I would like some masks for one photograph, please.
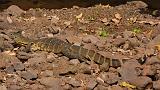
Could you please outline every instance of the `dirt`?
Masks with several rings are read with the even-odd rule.
[[[146,4],[138,1],[134,1],[128,3],[115,6],[103,5],[98,5],[90,7],[81,7],[75,6],[71,8],[51,9],[30,8],[30,9],[26,11],[15,5],[12,5],[0,13],[0,86],[1,90],[69,90],[143,90],[147,89],[154,90],[160,90],[160,58],[159,54],[160,34],[160,16],[155,17],[155,16],[148,13],[143,13],[142,14],[143,10],[147,10]],[[87,62],[83,62],[77,59],[72,59],[67,57],[62,54],[56,54],[51,52],[39,51],[29,51],[23,46],[19,45],[15,45],[15,43],[12,39],[9,34],[11,32],[16,32],[18,31],[22,31],[22,35],[31,39],[47,38],[51,38],[55,37],[76,45],[81,46],[85,48],[94,50],[98,52],[108,58],[118,59],[122,59],[127,58],[127,60],[122,66],[118,67],[109,67],[109,68],[104,65],[100,65],[94,62],[89,61]]]

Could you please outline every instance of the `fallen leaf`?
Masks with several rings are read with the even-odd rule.
[[[137,87],[126,82],[121,82],[120,85],[121,86],[134,89]]]

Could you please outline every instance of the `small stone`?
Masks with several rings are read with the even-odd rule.
[[[22,14],[23,13],[25,13],[25,11],[20,8],[19,7],[15,5],[12,5],[8,7],[7,10],[8,13],[13,15],[18,16]]]
[[[61,30],[61,28],[56,26],[49,26],[48,29],[49,32],[53,34],[56,34],[60,32]]]
[[[71,90],[73,88],[68,84],[67,84],[63,86],[64,90]]]
[[[72,86],[77,87],[81,86],[81,83],[77,80],[75,78],[71,78],[69,82],[69,84],[74,85]]]
[[[131,38],[133,36],[133,32],[131,31],[124,31],[123,33],[123,37],[126,39]]]
[[[134,79],[130,80],[130,83],[138,87],[139,88],[143,88],[148,84],[152,82],[151,78],[150,78],[146,76],[140,76]]]
[[[135,78],[137,78],[137,76],[141,73],[139,69],[140,67],[141,69],[140,65],[141,66],[138,62],[139,61],[133,60],[129,60],[131,61],[128,61],[122,65],[122,66],[119,71],[119,72],[122,78],[122,80],[127,81],[129,81]]]
[[[159,63],[160,65],[160,61],[157,57],[153,56],[152,57],[147,59],[146,62],[147,66],[148,65]]]
[[[52,90],[58,90],[62,90],[61,83],[62,85],[62,80],[58,78],[50,77],[44,77],[38,80],[41,84],[43,84],[44,85],[52,88]],[[53,89],[53,88],[54,88],[55,89]]]
[[[20,63],[17,63],[13,65],[15,70],[18,71],[24,70],[25,66],[24,68],[24,64]]]
[[[8,89],[9,90],[20,90],[22,88],[20,86],[16,85],[10,85]]]
[[[27,71],[25,71],[21,72],[21,77],[22,77],[27,80],[32,80],[37,78],[37,73],[35,71],[31,70]]]
[[[96,85],[98,86],[93,89],[95,90],[108,90],[108,88],[102,85]]]
[[[13,66],[8,66],[10,67],[6,67],[5,71],[8,73],[13,73],[15,71]]]
[[[121,19],[122,19],[121,15],[118,13],[116,13],[115,16],[115,18],[120,20]]]
[[[143,71],[142,70],[142,75],[147,75],[145,76],[150,75],[155,75],[156,73],[156,68],[152,67],[154,66],[149,65],[145,65]]]
[[[46,70],[40,74],[43,76],[48,77],[54,76],[53,75],[53,71],[47,70]]]
[[[84,41],[82,42],[95,44],[100,40],[98,38],[92,35],[89,35],[85,36],[82,40]]]
[[[77,59],[71,59],[69,62],[74,65],[76,65],[80,63],[81,62]]]
[[[140,41],[136,38],[131,38],[127,39],[129,40],[131,46],[134,47],[138,47],[140,45]]]
[[[7,87],[4,85],[0,85],[0,90],[7,90]]]
[[[150,49],[146,49],[145,52],[147,56],[151,56],[155,54],[155,50],[152,48]]]
[[[108,19],[107,18],[103,18],[101,21],[104,23],[107,23],[108,21]]]
[[[160,80],[156,81],[153,81],[153,88],[156,90],[160,90]]]
[[[119,46],[123,44],[124,44],[126,39],[124,38],[118,37],[120,38],[116,38],[113,42],[113,43],[115,46]]]
[[[120,79],[116,73],[112,73],[109,72],[105,73],[101,73],[101,77],[106,83],[111,84],[117,83],[119,79]]]
[[[87,90],[93,90],[97,84],[97,82],[93,80],[91,80],[87,83],[87,87],[86,85]]]
[[[114,85],[108,88],[111,88],[108,90],[125,90],[123,88],[117,85]]]

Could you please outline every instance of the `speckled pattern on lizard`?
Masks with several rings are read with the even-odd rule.
[[[24,46],[28,46],[29,44],[30,49],[33,51],[39,50],[44,51],[56,53],[61,53],[70,58],[75,58],[80,60],[81,61],[87,62],[86,61],[86,60],[90,60],[101,65],[103,64],[113,67],[118,67],[122,65],[126,60],[113,59],[105,57],[102,55],[93,50],[91,50],[84,48],[81,46],[74,45],[70,43],[63,41],[57,38],[46,38],[35,40],[30,39],[25,37],[20,33],[22,32],[14,32],[12,33],[11,34],[11,35],[16,44],[18,44]]]

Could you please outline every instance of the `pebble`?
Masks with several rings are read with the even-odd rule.
[[[8,13],[13,15],[18,16],[25,12],[25,11],[20,8],[19,7],[15,5],[12,5],[8,7],[7,10]]]
[[[45,70],[45,71],[41,73],[42,76],[49,77],[53,76],[53,71],[49,70]]]
[[[7,90],[7,87],[4,85],[0,85],[0,90]]]
[[[157,72],[156,73],[156,68],[150,65],[145,65],[142,71],[142,75],[147,75],[145,76],[150,75],[151,76],[156,74]]]
[[[133,36],[133,32],[131,31],[124,31],[123,33],[123,37],[126,39],[131,38]]]
[[[70,62],[70,64],[76,65],[80,63],[81,62],[77,59],[72,59],[68,62]]]
[[[86,90],[92,90],[96,87],[97,83],[96,81],[92,80],[90,80],[87,84],[86,88],[88,89]]]
[[[98,38],[92,35],[89,35],[85,36],[82,40],[83,42],[88,43],[96,44],[99,40],[100,41]]]
[[[120,79],[116,73],[106,72],[108,73],[101,73],[101,78],[108,84],[113,84],[117,83]]]
[[[112,44],[116,46],[120,46],[120,45],[124,44],[126,39],[124,38],[118,37],[120,38],[116,38],[113,42]]]
[[[32,80],[37,78],[37,73],[35,71],[31,70],[27,71],[22,71],[21,73],[21,77],[22,77],[27,80]]]
[[[81,82],[75,79],[76,78],[71,78],[68,83],[72,85],[73,87],[77,87],[81,86]]]
[[[44,77],[38,80],[42,85],[48,86],[46,87],[51,87],[52,89],[53,90],[61,90],[62,89],[61,84],[62,84],[62,80],[58,78],[50,77]]]
[[[122,80],[127,81],[129,81],[133,79],[137,78],[140,73],[138,69],[139,67],[140,69],[140,64],[135,60],[131,60],[123,64],[119,71],[120,74],[122,78]],[[137,70],[138,70],[138,71],[137,72]]]
[[[160,80],[156,81],[153,81],[153,88],[156,90],[160,90]]]
[[[143,88],[148,84],[152,82],[151,78],[150,78],[146,76],[140,76],[134,79],[130,80],[130,83],[138,87],[139,88]]]
[[[15,71],[13,66],[9,66],[7,67],[6,67],[5,71],[8,73],[13,73]]]
[[[24,70],[25,67],[24,64],[21,63],[17,63],[13,65],[15,70],[18,71]]]

